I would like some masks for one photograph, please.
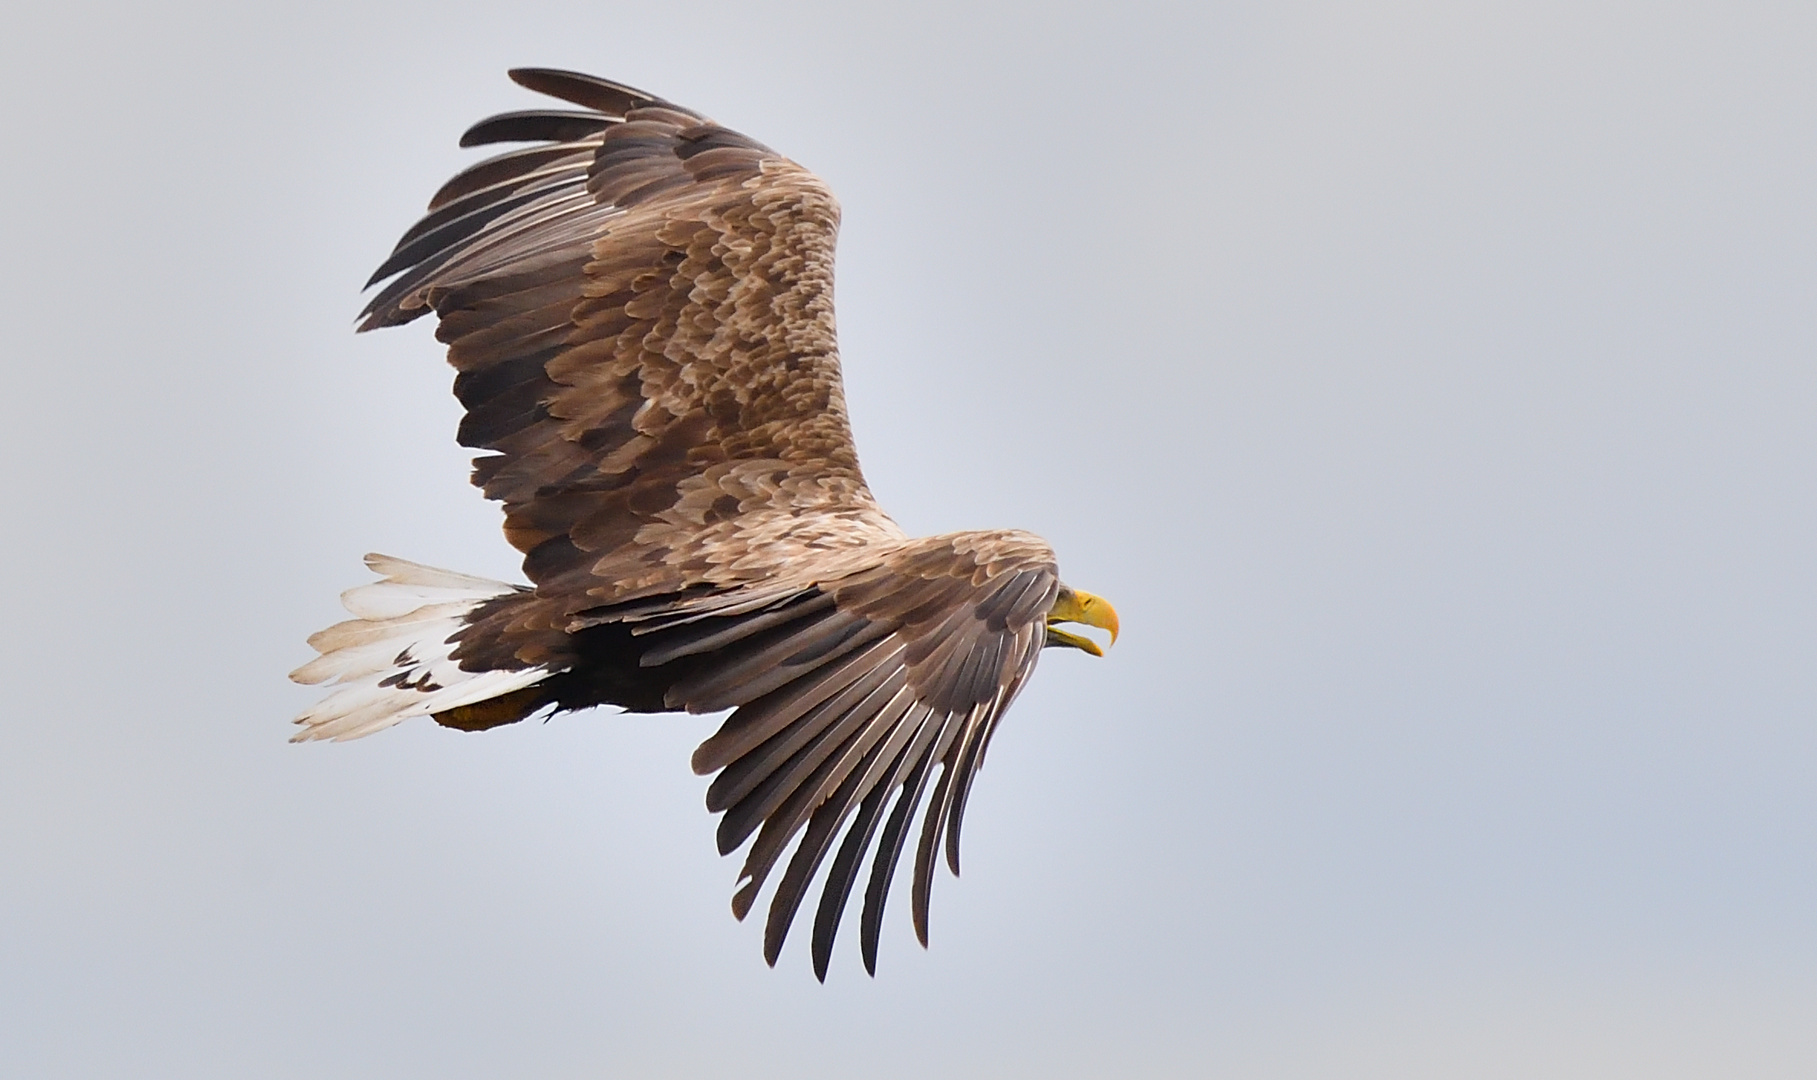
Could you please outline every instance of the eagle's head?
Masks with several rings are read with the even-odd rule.
[[[1107,630],[1110,634],[1110,644],[1114,645],[1118,635],[1119,626],[1117,613],[1110,603],[1101,597],[1062,584],[1053,606],[1046,617],[1047,631],[1045,646],[1059,646],[1076,648],[1096,656],[1103,656],[1103,648],[1090,638],[1059,629],[1057,623],[1075,623]]]

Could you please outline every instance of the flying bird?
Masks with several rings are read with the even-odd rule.
[[[309,638],[320,655],[290,677],[334,689],[299,718],[295,740],[352,740],[418,715],[466,732],[604,704],[636,712],[733,712],[691,758],[698,775],[717,774],[706,794],[722,855],[750,843],[731,907],[741,921],[794,842],[768,910],[763,955],[773,965],[818,869],[831,857],[812,926],[813,970],[824,981],[836,931],[870,852],[860,926],[862,961],[873,975],[884,905],[920,806],[911,889],[914,930],[926,946],[929,894],[940,851],[957,875],[960,829],[969,790],[1001,717],[1050,645],[1103,655],[1096,641],[1059,624],[1119,629],[1108,602],[1062,583],[1050,545],[1026,531],[974,531],[911,539],[878,507],[860,472],[841,383],[831,298],[838,205],[822,180],[778,153],[693,111],[615,82],[562,70],[516,69],[516,83],[578,107],[507,112],[470,127],[460,144],[529,143],[469,167],[444,184],[367,284],[386,282],[361,313],[362,332],[435,314],[465,413],[457,438],[477,450],[472,482],[503,505],[505,536],[522,554],[528,585],[507,584],[373,554],[365,561],[381,579],[343,594],[352,617]]]

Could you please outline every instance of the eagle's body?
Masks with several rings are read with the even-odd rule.
[[[506,114],[477,124],[462,143],[540,142],[476,165],[449,181],[372,280],[398,275],[368,305],[361,329],[396,325],[434,311],[466,412],[459,441],[489,452],[475,461],[475,484],[504,504],[506,537],[522,551],[531,587],[511,586],[374,555],[367,561],[384,579],[346,594],[354,618],[310,639],[322,655],[292,677],[341,685],[300,719],[300,739],[359,737],[416,714],[474,731],[544,712],[611,704],[635,711],[736,711],[694,755],[696,771],[719,773],[708,793],[724,853],[756,834],[733,907],[741,919],[790,841],[806,827],[772,903],[765,951],[772,964],[809,882],[849,821],[823,890],[814,936],[815,970],[823,977],[835,930],[868,846],[877,846],[865,895],[863,956],[873,970],[881,910],[917,804],[928,801],[917,844],[913,914],[923,943],[934,856],[942,841],[954,871],[966,793],[996,723],[1048,644],[1097,647],[1052,625],[1063,620],[1116,629],[1108,604],[1061,584],[1053,551],[1035,535],[1010,530],[911,539],[876,505],[859,470],[841,387],[832,313],[832,263],[839,209],[824,184],[797,164],[694,113],[626,87],[570,72],[513,71],[519,83],[585,107]]]

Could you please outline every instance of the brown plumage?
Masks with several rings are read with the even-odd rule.
[[[473,482],[504,505],[506,538],[524,553],[525,588],[369,556],[382,580],[346,594],[355,617],[310,639],[322,655],[292,677],[340,685],[300,719],[299,739],[357,737],[416,714],[479,731],[541,712],[614,704],[633,711],[734,711],[692,759],[697,773],[718,773],[707,793],[723,854],[751,841],[732,908],[741,920],[797,836],[769,909],[764,956],[773,964],[816,871],[832,855],[813,923],[813,966],[822,979],[842,912],[873,846],[860,930],[864,964],[873,972],[882,910],[918,804],[927,803],[916,840],[911,909],[923,945],[936,852],[957,872],[959,831],[968,792],[996,725],[1048,644],[1099,649],[1053,624],[1066,620],[1116,630],[1110,605],[1061,584],[1052,550],[1033,534],[1001,530],[909,539],[875,503],[858,467],[840,380],[831,302],[838,206],[820,179],[759,143],[652,95],[586,75],[537,69],[511,72],[520,84],[581,108],[507,113],[474,125],[461,143],[540,142],[481,162],[447,182],[368,284],[393,278],[364,309],[360,330],[397,325],[434,311],[466,413],[458,439],[479,450]]]

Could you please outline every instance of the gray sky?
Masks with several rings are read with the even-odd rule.
[[[27,5],[0,36],[4,448],[12,477],[0,544],[10,588],[0,632],[0,1074],[37,1077],[1701,1077],[1809,1077],[1817,1067],[1817,513],[1813,510],[1817,384],[1817,16],[1808,4],[803,5],[591,4]],[[700,109],[818,170],[844,202],[838,310],[858,442],[876,493],[910,532],[1017,525],[1048,536],[1070,581],[1116,602],[1126,633],[1109,659],[1050,654],[995,743],[967,819],[964,879],[936,882],[930,953],[893,905],[874,982],[844,940],[822,988],[796,939],[773,972],[727,906],[738,864],[718,857],[687,756],[713,719],[588,714],[471,737],[416,722],[351,745],[287,746],[288,719],[315,696],[284,681],[371,549],[490,576],[517,576],[494,509],[468,487],[447,371],[425,325],[354,338],[359,285],[445,177],[477,155],[454,146],[469,121],[535,101],[502,75],[524,63],[597,71]]]

